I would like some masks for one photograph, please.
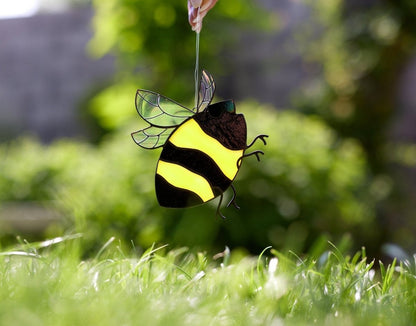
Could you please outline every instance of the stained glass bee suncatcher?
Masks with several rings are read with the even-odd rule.
[[[163,147],[156,169],[155,182],[156,195],[159,203],[162,207],[181,208],[202,204],[220,196],[220,200],[217,209],[217,214],[224,218],[220,210],[223,194],[228,188],[232,189],[233,195],[227,207],[231,205],[239,208],[235,201],[236,193],[232,183],[240,169],[243,158],[254,155],[260,160],[259,154],[265,154],[258,150],[249,153],[245,152],[260,138],[265,145],[267,135],[259,135],[247,146],[247,129],[244,115],[236,113],[234,100],[227,100],[211,104],[215,91],[215,83],[211,75],[206,71],[202,71],[197,107],[190,109],[174,101],[155,92],[139,89],[136,94],[136,109],[139,114],[150,126],[131,134],[134,141],[144,149],[154,149]]]

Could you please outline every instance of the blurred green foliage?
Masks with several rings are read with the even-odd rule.
[[[416,47],[416,2],[411,0],[388,0],[366,1],[344,0],[333,1],[319,0],[305,0],[311,7],[310,18],[299,31],[305,41],[303,57],[318,65],[323,74],[302,91],[303,95],[296,98],[296,106],[304,111],[321,115],[342,137],[352,137],[361,143],[373,174],[384,175],[376,181],[391,186],[390,195],[378,207],[378,217],[380,225],[384,230],[380,243],[393,241],[413,250],[415,246],[414,235],[416,228],[414,208],[415,189],[414,185],[415,167],[413,156],[414,146],[411,137],[402,134],[412,135],[411,127],[400,126],[396,118],[400,116],[411,119],[409,113],[412,108],[403,106],[403,98],[399,98],[403,84],[401,79],[409,64],[413,60]],[[310,29],[311,24],[321,27],[318,29]],[[397,130],[401,130],[401,136],[397,136]]]
[[[114,236],[127,243],[131,240],[138,246],[147,247],[156,242],[207,248],[221,249],[224,245],[259,250],[268,245],[302,251],[323,232],[327,232],[329,237],[338,237],[349,231],[370,241],[377,236],[377,230],[373,227],[376,201],[381,197],[369,181],[366,162],[361,147],[351,140],[340,140],[318,117],[308,117],[292,112],[276,112],[274,108],[262,106],[252,101],[237,105],[237,111],[245,114],[249,130],[249,141],[259,133],[269,134],[268,143],[264,150],[266,154],[260,163],[254,158],[245,159],[235,182],[238,203],[242,209],[223,208],[222,212],[228,217],[225,221],[215,215],[217,200],[195,208],[174,210],[159,207],[154,192],[154,172],[160,150],[144,150],[136,146],[129,136],[129,132],[137,128],[133,124],[125,127],[104,139],[98,147],[75,141],[58,141],[49,146],[44,146],[30,138],[20,139],[0,147],[1,164],[0,183],[0,203],[33,201],[55,207],[65,218],[65,228],[71,227],[84,234],[89,250],[101,244],[103,240]],[[259,143],[256,148],[263,149]]]
[[[364,148],[373,171],[378,172],[386,172],[391,157],[388,146],[388,139],[391,135],[389,130],[391,122],[398,109],[397,97],[399,81],[404,69],[414,54],[416,47],[416,7],[414,1],[404,0],[385,0],[364,2],[348,0],[331,1],[321,0],[305,0],[312,9],[310,19],[300,31],[306,36],[305,58],[320,65],[322,69],[322,78],[317,82],[311,83],[310,88],[305,90],[303,101],[297,98],[298,105],[307,111],[318,113],[343,136],[357,138]],[[313,24],[320,26],[319,30],[309,28]]]
[[[191,97],[192,88],[189,93],[184,85],[193,85],[193,76],[195,57],[195,42],[196,34],[192,31],[187,19],[187,2],[183,0],[174,0],[161,2],[156,0],[110,0],[104,1],[93,1],[95,12],[93,20],[94,35],[88,46],[89,52],[95,56],[101,56],[111,52],[119,59],[120,77],[129,79],[134,76],[142,81],[145,79],[147,87],[160,90],[176,99],[181,100]],[[218,58],[221,54],[225,45],[229,46],[242,35],[242,30],[236,32],[236,26],[250,26],[265,27],[271,25],[272,17],[259,7],[255,1],[249,0],[237,0],[233,1],[219,1],[204,19],[200,43],[201,63],[203,67],[209,66],[210,70],[220,71],[219,67],[226,69]],[[263,19],[258,19],[261,14]]]
[[[196,52],[196,33],[192,31],[188,21],[187,2],[183,0],[160,1],[152,0],[110,0],[106,1],[93,1],[94,15],[92,22],[94,34],[87,48],[92,56],[98,57],[111,53],[117,58],[118,72],[113,84],[97,93],[86,106],[86,110],[95,120],[103,131],[111,131],[125,123],[136,114],[133,105],[134,93],[138,87],[155,90],[191,107],[189,100],[194,98],[194,75]],[[268,13],[252,0],[236,0],[234,1],[219,1],[204,19],[200,39],[200,68],[206,68],[210,71],[215,71],[216,79],[229,73],[221,58],[225,47],[229,48],[244,35],[244,31],[251,28],[269,29],[276,25],[276,17]]]
[[[174,0],[162,3],[154,0],[109,0],[94,1],[95,15],[93,20],[94,36],[88,46],[89,52],[97,57],[110,53],[117,55],[118,71],[114,84],[96,94],[87,104],[88,109],[102,128],[113,131],[96,146],[74,141],[60,141],[46,147],[28,138],[2,145],[0,151],[0,204],[15,202],[36,202],[57,210],[64,216],[63,226],[54,226],[46,232],[64,232],[68,227],[84,233],[89,248],[102,244],[103,239],[115,236],[126,243],[131,240],[138,246],[147,247],[156,242],[220,249],[225,245],[258,251],[268,245],[298,251],[308,248],[321,233],[327,233],[329,238],[337,238],[350,232],[360,245],[367,245],[370,252],[377,247],[385,236],[386,226],[376,228],[376,204],[389,195],[392,185],[391,178],[381,174],[373,178],[369,171],[384,172],[385,154],[393,145],[386,141],[387,126],[394,109],[394,88],[403,64],[413,49],[416,37],[411,32],[414,26],[415,8],[409,1],[382,1],[361,11],[348,7],[348,1],[305,0],[314,9],[304,31],[304,58],[319,64],[322,69],[322,78],[313,82],[305,91],[303,99],[296,98],[296,105],[312,115],[282,112],[255,102],[247,102],[237,105],[237,110],[245,114],[249,128],[249,140],[260,133],[270,134],[262,163],[253,158],[245,160],[235,182],[241,211],[223,208],[227,220],[222,220],[214,215],[217,201],[198,207],[184,210],[172,210],[159,207],[154,194],[154,173],[159,151],[146,151],[135,146],[128,134],[145,126],[134,110],[134,94],[138,86],[153,89],[187,105],[192,97],[195,54],[195,36],[187,22],[186,0]],[[222,63],[223,48],[232,47],[234,42],[252,27],[275,28],[277,17],[265,13],[251,0],[222,1],[205,18],[201,38],[201,67],[207,68],[220,78],[229,73]],[[414,147],[397,149],[397,160],[414,163]]]

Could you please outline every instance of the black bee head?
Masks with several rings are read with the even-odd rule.
[[[227,101],[223,101],[213,104],[209,105],[206,109],[207,110],[209,115],[213,117],[219,117],[224,113],[236,114],[235,113],[235,105],[233,100],[225,100]]]

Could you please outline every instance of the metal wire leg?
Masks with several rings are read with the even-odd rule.
[[[260,154],[264,155],[264,152],[259,150],[255,150],[257,151],[254,151],[250,153],[244,155],[239,158],[237,162],[237,167],[239,168],[241,166],[241,162],[243,158],[253,155],[255,155],[258,161],[260,161],[259,153]]]
[[[265,145],[266,145],[266,141],[267,140],[263,139],[270,136],[263,134],[256,136],[253,140],[246,148],[246,149],[250,147],[255,143],[257,139],[261,139],[264,144]]]
[[[236,198],[236,192],[234,187],[231,183],[231,188],[233,191],[233,196],[229,203],[227,205],[228,208],[231,204],[237,209],[241,209],[240,208],[237,204],[235,200]]]
[[[221,218],[225,219],[226,217],[220,212],[220,208],[223,198],[223,193],[222,195],[221,193],[220,198],[217,208],[216,213],[217,216],[218,214]]]

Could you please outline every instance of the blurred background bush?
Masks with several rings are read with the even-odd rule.
[[[78,1],[40,2],[40,14],[27,18],[0,20],[0,34],[5,36],[5,45],[0,52],[0,61],[8,62],[0,80],[2,142],[0,150],[0,244],[6,246],[19,234],[29,239],[77,231],[84,234],[86,253],[115,235],[125,246],[147,247],[156,242],[214,251],[228,246],[257,252],[268,246],[300,252],[307,250],[322,237],[338,242],[347,237],[354,248],[365,245],[371,255],[380,256],[383,244],[394,243],[410,251],[416,248],[413,204],[416,190],[415,99],[409,85],[415,78],[416,6],[410,1],[367,0],[314,1],[220,0],[204,21],[201,37],[201,65],[212,73],[217,83],[217,98],[236,98],[238,111],[244,113],[249,127],[249,139],[260,133],[270,134],[261,163],[252,158],[245,160],[235,182],[240,210],[223,208],[226,221],[215,216],[216,201],[203,206],[184,210],[159,208],[154,193],[154,173],[159,151],[144,151],[133,143],[129,134],[145,126],[134,110],[134,97],[136,88],[152,89],[187,105],[193,102],[193,75],[195,55],[195,35],[188,26],[186,1],[110,0],[106,1]],[[33,39],[34,26],[38,27],[32,47],[22,51],[25,36]],[[10,28],[16,28],[17,37],[9,37]],[[88,34],[89,20],[94,33]]]
[[[269,133],[266,155],[259,164],[255,158],[245,160],[235,184],[241,210],[223,208],[223,212],[228,218],[224,221],[215,215],[217,200],[204,206],[182,210],[165,209],[158,206],[154,191],[154,171],[159,152],[155,151],[136,150],[127,134],[136,124],[124,127],[105,137],[100,144],[95,146],[73,141],[57,141],[48,146],[43,146],[33,140],[21,138],[1,147],[2,158],[1,193],[0,200],[4,203],[16,202],[31,203],[35,202],[56,211],[65,219],[66,225],[84,233],[90,247],[112,236],[122,239],[131,240],[138,246],[148,247],[154,242],[164,242],[195,247],[222,249],[224,245],[246,247],[252,250],[260,250],[268,245],[289,249],[304,250],[323,232],[338,237],[348,230],[356,230],[357,241],[365,238],[366,244],[374,239],[375,207],[377,191],[372,190],[373,185],[367,174],[367,166],[361,147],[352,140],[342,140],[317,117],[307,117],[298,113],[287,111],[279,113],[273,108],[260,105],[255,102],[246,102],[237,106],[238,111],[244,113],[249,125],[251,138],[261,132]],[[48,232],[57,232],[57,226],[52,223]]]

